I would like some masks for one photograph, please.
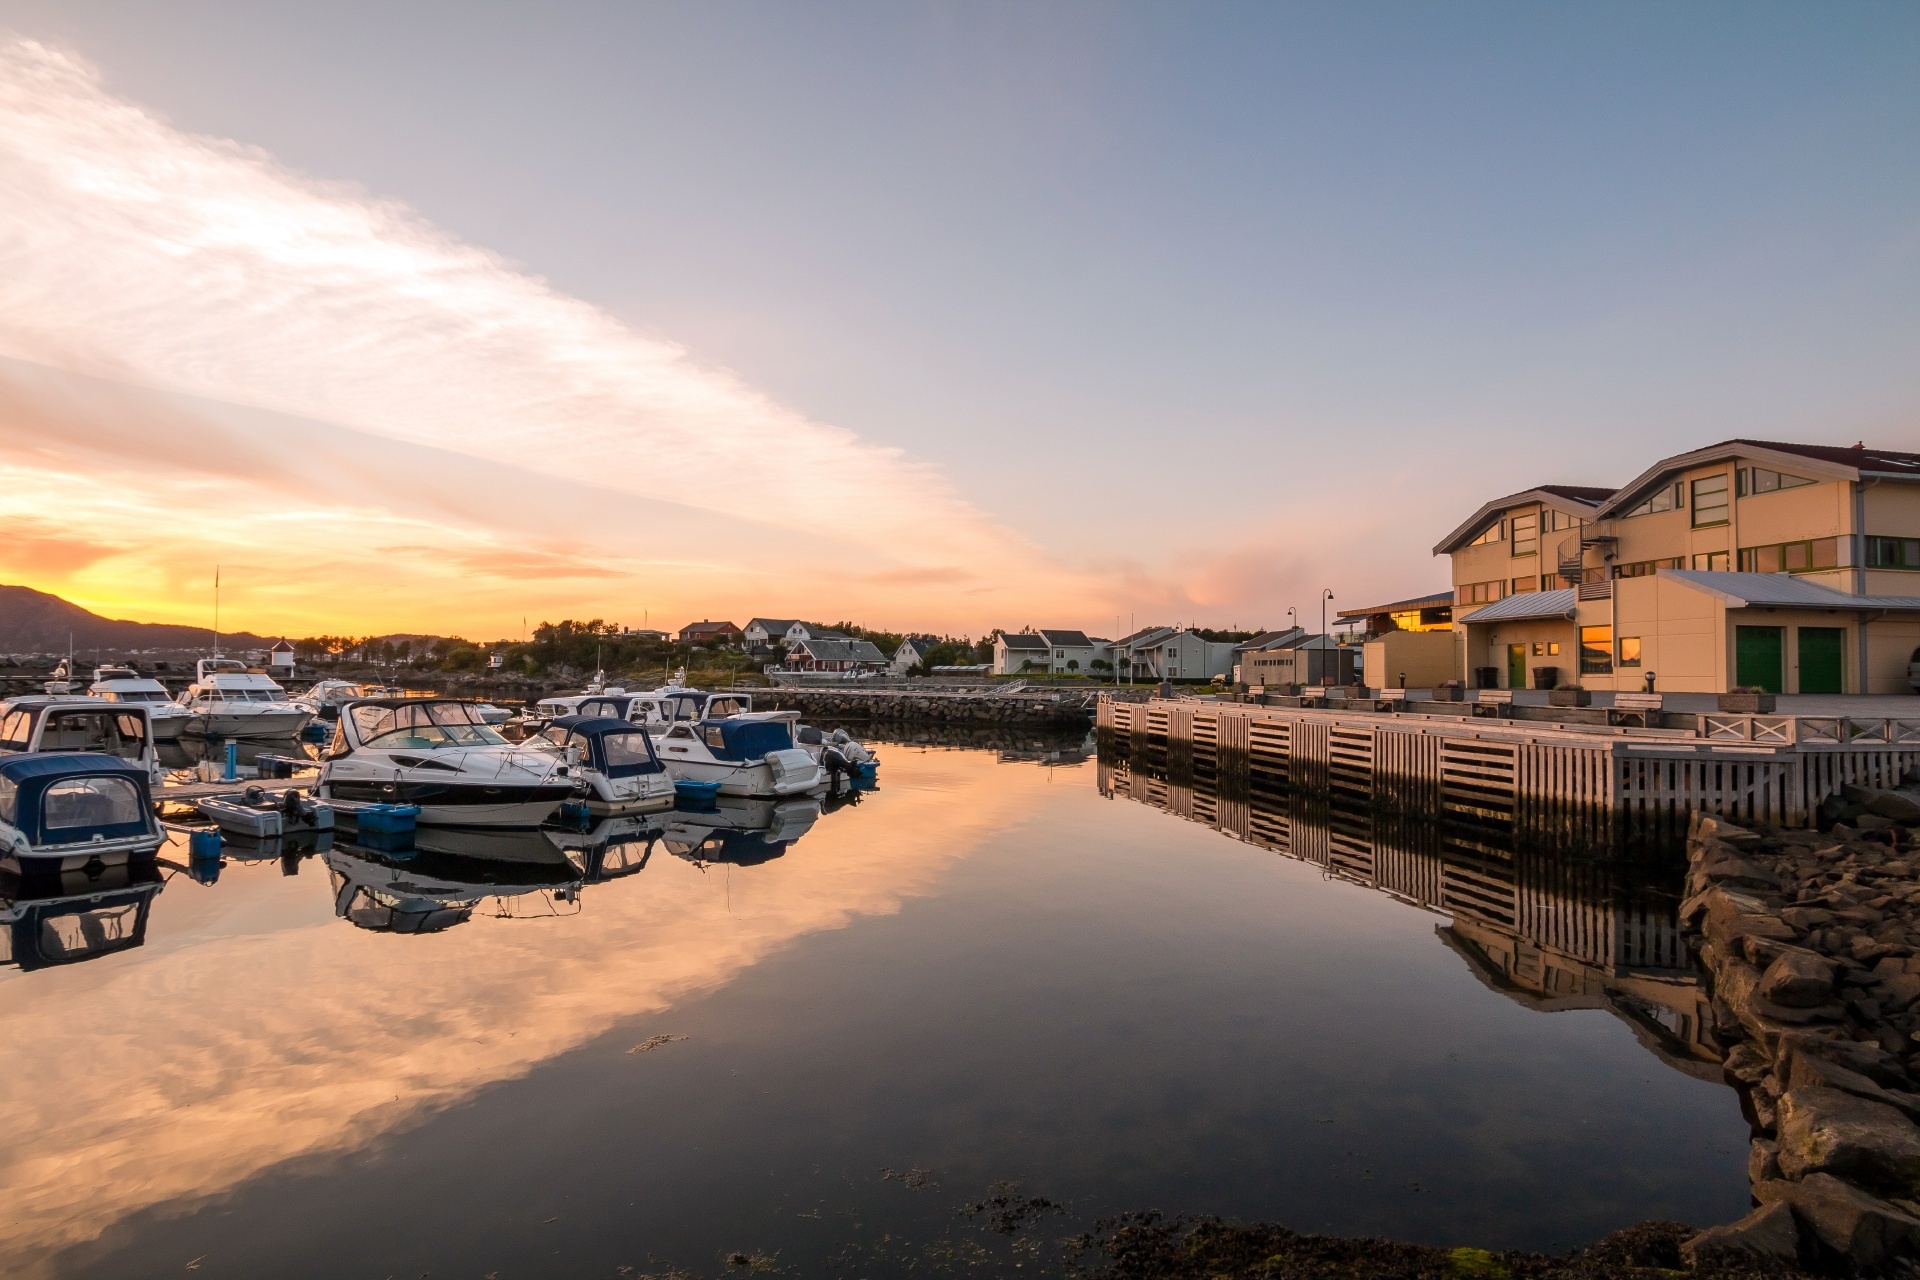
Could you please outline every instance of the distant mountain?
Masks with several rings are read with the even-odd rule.
[[[0,585],[0,653],[66,653],[70,633],[75,651],[82,657],[99,650],[122,651],[143,649],[204,650],[211,647],[212,636],[208,628],[107,619],[53,595],[22,586]],[[268,646],[273,641],[244,632],[221,636],[222,647],[255,648]]]

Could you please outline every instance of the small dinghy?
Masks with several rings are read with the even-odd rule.
[[[63,751],[27,753],[0,757],[0,867],[23,874],[122,865],[135,858],[151,858],[165,838],[154,816],[147,769],[112,755]]]
[[[196,803],[200,812],[227,833],[260,840],[277,837],[303,830],[331,830],[334,825],[334,812],[330,805],[316,801],[292,787],[277,796],[256,785],[234,795],[204,798]]]
[[[715,802],[720,793],[721,784],[717,781],[710,782],[681,779],[675,781],[674,786],[676,800],[696,805],[709,806]]]

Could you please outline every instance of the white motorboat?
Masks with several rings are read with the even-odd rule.
[[[216,657],[199,660],[194,684],[181,694],[178,702],[192,714],[183,731],[211,738],[292,737],[315,718],[315,712],[290,700],[285,690],[267,675],[254,672],[238,660]]]
[[[487,827],[537,827],[578,791],[566,762],[549,748],[510,744],[498,731],[482,723],[469,702],[438,698],[383,698],[350,703],[343,710],[334,737],[324,753],[317,796],[320,800],[418,805],[418,824]]]
[[[661,761],[676,779],[719,784],[720,795],[759,797],[800,795],[827,785],[826,771],[808,752],[794,745],[788,724],[784,721],[736,717],[727,719],[675,722],[655,742]]]
[[[0,868],[17,874],[32,875],[118,865],[153,855],[165,838],[152,813],[149,772],[133,762],[101,753],[56,751],[0,756]]]
[[[0,704],[0,754],[44,752],[86,752],[112,756],[147,773],[156,782],[165,776],[153,736],[149,706],[142,704],[118,704],[90,696],[55,696],[33,695]]]
[[[642,812],[673,806],[676,785],[658,758],[646,727],[619,719],[574,715],[557,718],[543,734],[528,743],[548,743],[568,764],[571,774],[585,787],[583,798],[591,815],[602,816]]]
[[[159,681],[129,668],[103,666],[95,669],[88,693],[110,702],[139,704],[147,707],[154,738],[157,742],[171,742],[177,739],[193,713],[177,704]]]
[[[339,679],[320,680],[290,701],[311,711],[318,718],[330,721],[337,720],[341,706],[348,702],[376,695],[366,687],[356,682]]]

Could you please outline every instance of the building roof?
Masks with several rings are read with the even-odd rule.
[[[695,623],[691,623],[681,628],[680,634],[711,634],[736,632],[741,630],[729,621],[703,621]]]
[[[1151,648],[1179,634],[1179,629],[1166,626],[1147,627],[1115,643],[1115,648],[1126,648],[1130,649]]]
[[[1808,471],[1829,479],[1890,478],[1920,480],[1920,454],[1866,448],[1862,445],[1843,447],[1762,441],[1735,438],[1660,460],[1602,503],[1596,514],[1603,519],[1631,507],[1670,476],[1688,469],[1735,458],[1766,462],[1793,470]]]
[[[285,640],[280,640],[273,645],[270,651],[275,653],[286,652],[294,652],[293,646]]]
[[[1603,503],[1616,493],[1612,490],[1587,486],[1543,485],[1489,501],[1433,548],[1433,555],[1449,554],[1475,537],[1498,512],[1512,507],[1540,503],[1583,519],[1596,519]]]
[[[1038,633],[1051,647],[1091,647],[1092,642],[1084,632],[1076,630],[1060,630],[1043,628]]]
[[[1287,647],[1305,633],[1303,628],[1296,626],[1284,630],[1264,632],[1260,635],[1235,646],[1235,653],[1247,653]]]
[[[1920,612],[1920,596],[1875,596],[1850,594],[1794,574],[1665,570],[1658,574],[1719,598],[1732,607],[1780,607],[1882,611]]]
[[[1000,640],[1004,647],[1011,650],[1042,650],[1050,647],[1041,635],[1034,633],[1003,633]]]
[[[799,620],[785,619],[769,619],[756,617],[751,619],[747,625],[749,629],[757,626],[771,637],[777,635],[783,635]]]
[[[1556,590],[1515,594],[1477,608],[1464,616],[1464,621],[1472,625],[1500,621],[1515,621],[1562,618],[1569,619],[1575,615],[1577,589],[1569,587]]]
[[[797,647],[817,661],[841,661],[884,664],[889,660],[875,645],[864,639],[853,639],[841,637],[813,638],[797,642]]]
[[[1454,602],[1452,590],[1444,590],[1436,593],[1386,604],[1339,610],[1335,616],[1342,618],[1363,618],[1381,614],[1448,607]]]
[[[932,648],[937,642],[931,637],[907,637],[896,650],[894,656],[897,660],[902,652],[911,652],[916,656],[922,656]]]

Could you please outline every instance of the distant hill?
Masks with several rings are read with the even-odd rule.
[[[85,657],[88,650],[124,651],[144,649],[203,650],[211,648],[211,633],[208,628],[107,619],[53,595],[22,586],[0,584],[0,653],[65,653],[71,636],[75,650]],[[249,648],[267,647],[273,641],[245,632],[221,636],[222,647]]]

